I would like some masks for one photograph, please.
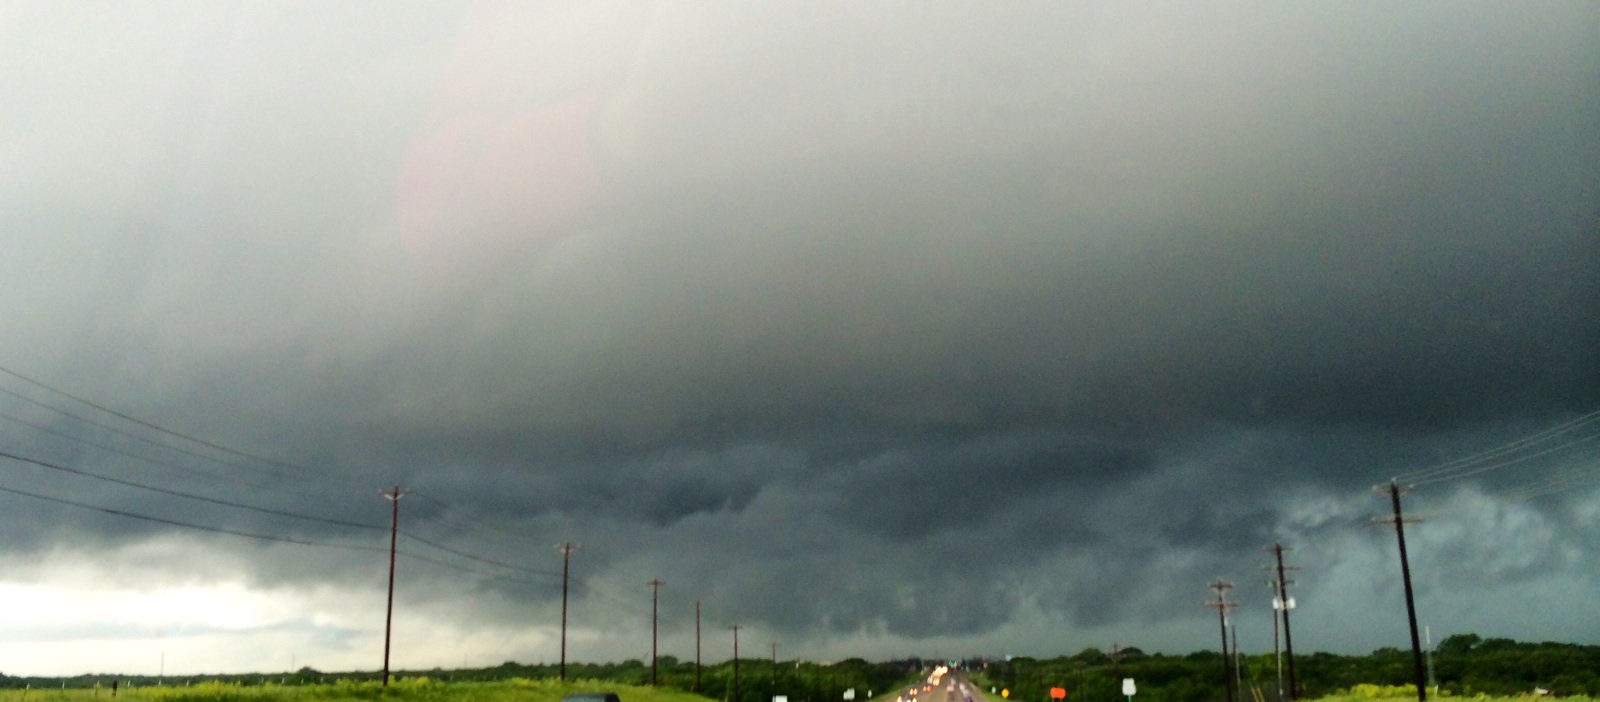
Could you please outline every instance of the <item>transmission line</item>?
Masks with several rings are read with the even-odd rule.
[[[260,464],[275,466],[299,473],[304,477],[330,482],[338,482],[354,486],[359,484],[354,481],[340,478],[302,466],[264,457],[173,430],[124,412],[119,411],[0,366],[0,372],[60,396],[65,397],[105,413],[157,432]],[[83,421],[130,436],[135,435],[34,400],[0,387],[0,392],[42,406]],[[183,449],[158,442],[151,442],[171,449],[183,451]],[[206,457],[212,460],[219,460],[212,457]]]
[[[1600,410],[1596,410],[1541,431],[1513,441],[1472,454],[1447,461],[1427,468],[1396,476],[1396,480],[1413,484],[1454,479],[1476,474],[1493,468],[1478,469],[1485,463],[1542,444],[1566,434],[1595,425],[1600,429]],[[1561,445],[1557,449],[1600,438],[1600,434],[1591,434]],[[1523,459],[1517,459],[1500,465],[1506,465]]]
[[[47,461],[40,460],[0,450],[0,457],[70,474],[166,495],[261,513],[298,519],[345,527],[373,530],[382,530],[380,526],[359,523],[263,507],[185,492],[112,477]]]
[[[471,560],[500,567],[545,576],[560,577],[558,572],[517,565],[477,555],[441,544],[405,531],[399,531],[398,534],[440,550]]]
[[[1446,475],[1441,475],[1417,481],[1413,484],[1430,484],[1450,480],[1455,480],[1481,474],[1504,467],[1561,451],[1576,445],[1600,440],[1600,433],[1582,437],[1534,453],[1522,455],[1499,462],[1486,465],[1475,465],[1452,474]]]
[[[499,535],[521,540],[526,540],[530,538],[541,538],[535,533],[524,531],[515,531],[497,526],[479,519],[474,519],[463,523],[467,528],[497,532]],[[447,512],[461,509],[456,505],[436,498],[423,491],[418,490],[413,492],[413,496],[439,506]]]
[[[374,531],[385,530],[380,526],[327,518],[253,505],[180,491],[107,476],[58,464],[0,451],[0,458],[5,458],[79,476],[162,494],[216,505],[337,526]],[[558,573],[513,564],[481,556],[442,544],[406,531],[400,531],[400,535],[429,546],[466,559],[500,567],[534,574],[555,577]],[[413,554],[406,554],[411,557],[424,558]]]
[[[220,534],[278,543],[378,553],[388,553],[383,547],[338,543],[242,531],[199,524],[96,505],[15,488],[0,486],[0,493],[6,493],[137,520]],[[548,584],[522,578],[484,571],[402,550],[396,550],[399,556],[457,571],[510,582],[543,586]]]
[[[263,489],[304,498],[320,497],[312,493],[286,489],[271,481],[259,482],[244,480],[236,475],[212,471],[162,460],[75,435],[23,419],[0,411],[0,418],[42,432],[151,465],[176,471],[191,475],[225,481],[258,489]],[[232,467],[249,469],[249,467],[210,457],[192,454],[209,461]],[[182,450],[157,443],[156,445],[173,450]],[[144,437],[132,437],[145,441]]]
[[[1505,501],[1523,501],[1561,492],[1578,487],[1600,477],[1600,463],[1597,463],[1558,473],[1493,494],[1490,496]]]
[[[204,525],[99,506],[19,489],[0,486],[0,492],[29,497],[59,504],[77,507],[122,517],[222,534],[273,542],[363,551],[385,552],[380,548],[376,547],[315,541],[304,539],[241,531]]]

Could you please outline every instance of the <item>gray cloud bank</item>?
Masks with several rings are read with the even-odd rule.
[[[10,321],[1,364],[168,425],[374,486],[405,482],[442,500],[407,503],[423,534],[522,563],[526,547],[481,525],[584,543],[594,588],[630,592],[654,574],[735,616],[827,646],[839,634],[974,642],[1027,628],[1019,647],[1049,650],[1062,639],[1019,625],[1034,610],[1074,631],[1068,649],[1123,626],[1152,635],[1151,649],[1207,646],[1205,630],[1172,635],[1217,573],[1248,579],[1272,539],[1299,543],[1309,589],[1372,609],[1393,606],[1386,540],[1360,524],[1383,506],[1361,495],[1373,482],[1530,432],[1600,405],[1600,43],[1592,5],[1417,4],[968,7],[557,3],[522,7],[197,5],[117,9],[93,22],[74,8],[15,5],[0,22],[5,84],[0,135],[1,310]],[[1417,498],[1459,506],[1418,549],[1427,606],[1459,614],[1508,583],[1593,583],[1593,489],[1520,508],[1481,497],[1558,464],[1541,462]],[[20,501],[9,541],[22,550],[156,533]],[[1359,648],[1398,641],[1385,616],[1306,612],[1313,648]],[[170,480],[135,462],[20,429],[6,445],[140,479]],[[279,479],[257,501],[345,516],[372,491]],[[1567,603],[1565,625],[1531,612],[1526,627],[1463,616],[1526,638],[1597,631],[1600,611]],[[361,538],[332,527],[214,509],[187,518],[321,538]],[[359,581],[361,570],[319,558],[295,568],[270,552],[257,577]],[[173,501],[103,486],[81,498],[170,515]],[[7,409],[81,435],[99,432],[7,398]],[[31,469],[14,484],[66,491],[66,478]],[[1494,516],[1514,514],[1540,536],[1530,548]],[[486,584],[548,606],[549,587]],[[445,574],[426,591],[443,602],[456,584]]]

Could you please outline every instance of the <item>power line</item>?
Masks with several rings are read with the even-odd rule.
[[[102,475],[58,464],[0,451],[0,457],[80,476],[167,495],[221,506],[345,527],[374,531],[383,531],[381,526],[328,518],[247,504],[159,487]],[[398,532],[402,535],[423,544],[463,558],[500,567],[539,575],[556,576],[555,572],[521,566],[481,556],[445,545],[408,532]],[[405,555],[424,560],[431,560],[414,554]],[[440,561],[433,561],[443,565],[456,566]],[[483,573],[475,569],[467,572]]]
[[[12,494],[122,517],[201,531],[279,543],[379,553],[387,553],[382,547],[338,543],[249,532],[210,526],[100,506],[19,489],[0,486],[0,492]],[[398,549],[397,554],[406,558],[458,571],[504,581],[543,586],[548,584],[507,575],[492,573]]]
[[[237,476],[161,460],[103,443],[95,441],[26,420],[0,411],[0,418],[42,432],[108,452],[156,466],[173,470],[191,475],[209,478],[305,498],[318,497],[311,493],[286,489],[273,481],[259,482],[244,480]],[[244,468],[248,467],[209,457],[199,456],[207,460],[231,467]],[[180,450],[157,442],[157,446],[173,450]],[[143,437],[133,437],[146,441]]]
[[[152,516],[89,504],[28,491],[0,486],[0,492],[29,497],[45,501],[82,508],[122,517],[222,534],[273,542],[351,550],[383,552],[383,549],[376,547],[315,541],[290,537],[285,537],[241,531]]]
[[[1,451],[0,456],[90,478],[182,498],[280,516],[361,529],[380,529],[382,527],[256,506],[174,490],[116,478]],[[292,468],[311,473],[314,479],[326,478],[309,469],[258,456],[162,427],[0,367],[0,373],[4,373],[125,420],[169,435],[253,461]],[[150,439],[34,399],[1,387],[0,392],[45,409],[150,445],[236,468],[249,469],[256,467],[229,461]],[[138,460],[179,470],[214,477],[220,477],[210,472],[191,469],[124,451],[29,422],[12,416],[0,414],[7,419],[26,426]],[[449,547],[407,532],[407,537],[441,550],[475,561],[541,575],[554,575],[553,572],[505,563]],[[295,477],[280,471],[264,470],[279,477]],[[433,499],[437,503],[450,507],[441,501]]]
[[[1600,440],[1600,433],[1577,438],[1532,454],[1527,454],[1489,465],[1475,466],[1447,475],[1440,475],[1420,480],[1412,481],[1416,484],[1429,484],[1441,482],[1447,480],[1454,480],[1481,474],[1504,467],[1547,455],[1581,444]]]
[[[1546,429],[1513,441],[1472,454],[1447,461],[1425,468],[1396,476],[1396,480],[1409,483],[1430,482],[1465,477],[1464,472],[1475,469],[1479,464],[1544,443],[1561,435],[1569,433],[1600,421],[1600,410],[1596,410]],[[1579,442],[1589,440],[1579,438]]]
[[[1573,489],[1600,477],[1600,462],[1561,472],[1493,494],[1490,496],[1505,501],[1524,501]]]
[[[598,588],[582,579],[574,577],[571,580],[572,584],[584,591],[608,601],[612,606],[621,611],[642,616],[649,616],[649,613],[643,610],[627,600],[608,591]]]
[[[80,422],[103,429],[127,438],[153,446],[223,465],[247,470],[252,468],[249,464],[237,463],[162,442],[72,412],[26,396],[0,386],[0,393]],[[280,477],[290,477],[286,474],[274,471],[265,471]]]
[[[463,524],[470,529],[477,529],[481,531],[493,531],[503,536],[521,540],[526,540],[530,538],[539,538],[539,535],[525,531],[515,531],[496,526],[480,519],[474,519]],[[413,496],[439,506],[447,512],[460,509],[456,505],[434,497],[422,490],[413,490]]]
[[[5,458],[79,476],[148,491],[217,505],[338,526],[371,530],[382,530],[379,526],[327,518],[258,506],[199,495],[112,477],[3,451],[0,451],[0,458]]]
[[[278,467],[302,473],[302,477],[351,485],[359,485],[355,481],[339,478],[302,466],[264,457],[164,427],[132,415],[111,408],[80,396],[52,386],[4,367],[0,367],[0,372],[50,392],[70,399],[121,419],[157,432],[254,462]],[[30,399],[8,390],[0,389],[0,392],[46,407],[89,423],[126,434],[109,426]],[[154,442],[175,450],[183,450],[172,446]]]
[[[560,574],[556,572],[517,565],[477,555],[438,543],[405,531],[398,531],[399,535],[406,537],[431,547],[471,560],[504,568],[540,575],[559,577]]]

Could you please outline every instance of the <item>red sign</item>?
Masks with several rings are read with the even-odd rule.
[[[1050,690],[1050,696],[1054,699],[1064,699],[1066,696],[1066,690],[1061,687],[1052,687]]]

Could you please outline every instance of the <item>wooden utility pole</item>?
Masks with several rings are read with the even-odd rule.
[[[1414,603],[1414,597],[1404,534],[1404,525],[1406,521],[1402,515],[1400,496],[1403,492],[1409,492],[1410,488],[1401,488],[1394,479],[1386,486],[1375,487],[1374,492],[1381,495],[1388,494],[1392,503],[1393,515],[1391,519],[1375,519],[1375,523],[1390,523],[1395,527],[1402,572],[1409,627],[1414,663],[1414,678],[1419,702],[1426,702],[1426,682],[1422,652]]]
[[[774,642],[770,644],[771,648],[771,661],[772,665],[771,693],[769,696],[775,698],[777,691],[777,685],[778,671],[776,649],[777,644]]]
[[[1229,626],[1232,649],[1232,658],[1234,673],[1234,687],[1238,699],[1244,700],[1244,691],[1242,688],[1242,661],[1237,639],[1237,627],[1236,623],[1229,622]]]
[[[658,616],[658,595],[659,587],[665,583],[658,579],[654,579],[648,583],[652,591],[652,649],[651,672],[651,687],[657,686],[657,657],[658,653],[657,646]]]
[[[1216,594],[1217,600],[1205,604],[1209,607],[1215,607],[1218,611],[1221,634],[1221,650],[1227,702],[1235,702],[1234,677],[1230,667],[1229,656],[1227,621],[1226,613],[1237,605],[1227,600],[1225,596],[1227,591],[1233,588],[1232,584],[1219,578],[1207,586]]]
[[[1278,582],[1275,578],[1268,581],[1273,590],[1274,597],[1273,614],[1273,647],[1276,675],[1277,690],[1278,694],[1277,699],[1282,701],[1284,694],[1282,664],[1282,658],[1280,646],[1280,622],[1277,612],[1279,608],[1278,602],[1282,601],[1282,593]],[[1265,566],[1263,570],[1271,570],[1271,566]]]
[[[731,702],[740,702],[739,652],[738,641],[738,635],[739,625],[736,623],[730,627],[733,633],[733,694]]]
[[[390,661],[395,572],[395,561],[397,537],[398,507],[400,499],[411,492],[396,485],[390,490],[379,493],[391,502],[391,542],[389,552],[388,592],[387,601],[382,686],[387,687],[390,679]]]
[[[566,639],[568,616],[568,588],[570,554],[579,547],[567,541],[557,547],[563,558],[562,583],[562,605],[559,678],[563,683],[566,679]]]
[[[695,646],[695,675],[694,692],[698,693],[701,688],[701,602],[696,599],[695,606],[695,629],[696,633]]]
[[[1298,695],[1294,664],[1289,614],[1293,601],[1287,592],[1287,586],[1292,582],[1285,579],[1285,571],[1296,570],[1296,567],[1286,567],[1283,562],[1283,552],[1290,549],[1277,543],[1266,550],[1275,554],[1277,578],[1277,589],[1280,594],[1280,607],[1282,615],[1284,647],[1284,654],[1287,661],[1288,691],[1290,700],[1296,700]]]

